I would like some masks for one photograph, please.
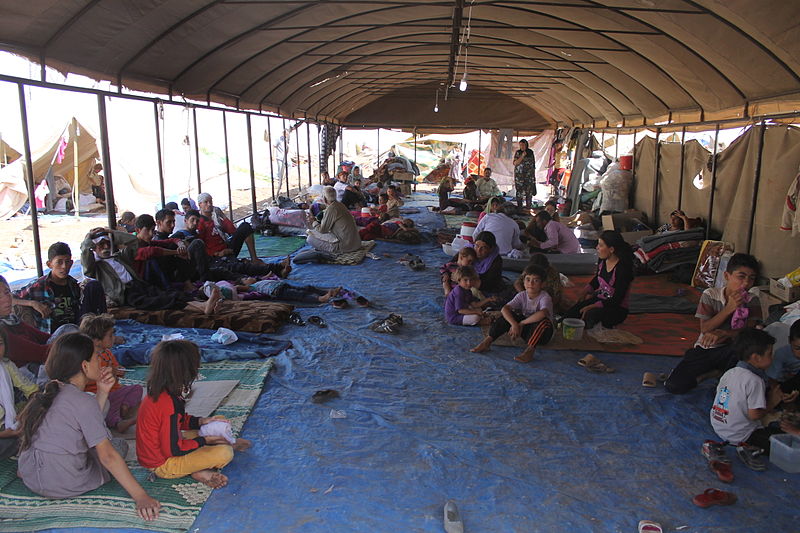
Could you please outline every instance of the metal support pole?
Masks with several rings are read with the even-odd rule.
[[[306,118],[307,140],[307,151],[308,173],[308,186],[311,187],[312,185],[312,162],[310,144],[310,124]]]
[[[267,135],[269,139],[269,147],[270,175],[271,188],[272,198],[272,202],[275,203],[276,197],[275,193],[274,174],[273,153],[272,148],[273,148],[271,132],[271,126],[269,116],[267,119]]]
[[[343,153],[344,147],[343,140],[344,128],[340,126],[339,133],[339,167],[343,161]]]
[[[163,209],[166,202],[165,195],[165,188],[162,149],[161,148],[161,138],[160,123],[159,104],[155,102],[153,104],[157,154],[157,159],[159,175],[159,188],[161,205]]]
[[[633,144],[631,164],[632,181],[633,185],[629,190],[629,205],[632,206],[635,204],[635,190],[637,186],[636,175],[636,138],[637,132],[634,128],[633,135]]]
[[[377,131],[377,147],[376,151],[377,155],[377,160],[376,164],[379,168],[380,164],[380,154],[381,156],[380,147],[380,128],[379,128],[375,131]]]
[[[290,196],[289,176],[288,167],[288,144],[286,122],[285,117],[282,120],[282,129],[283,148],[284,146],[283,155],[283,164],[278,191],[279,196],[282,188],[283,178],[284,173],[286,177],[287,193],[287,197]]]
[[[196,162],[197,182],[197,186],[198,196],[201,192],[201,175],[200,171],[199,148],[198,136],[197,119],[196,108],[193,108],[193,124],[194,134],[195,154]],[[249,114],[248,117],[249,120]]]
[[[752,204],[750,216],[746,249],[748,254],[751,252],[752,239],[754,230],[755,216],[757,205],[757,199],[759,188],[761,175],[762,159],[764,144],[765,133],[767,128],[763,120],[760,125],[759,142],[756,163],[754,174],[754,180],[752,198]]]
[[[716,187],[717,165],[718,143],[719,131],[720,127],[718,123],[715,128],[714,144],[712,153],[711,188],[708,207],[708,214],[705,226],[706,226],[706,230],[705,239],[709,239],[711,227],[715,192]]]
[[[684,126],[682,129],[681,142],[681,151],[680,166],[679,183],[677,203],[677,208],[680,209],[682,208],[683,187],[685,170],[684,171],[685,161],[685,139],[686,129]]]
[[[231,181],[230,173],[229,150],[227,130],[227,119],[226,112],[222,111],[223,126],[224,144],[225,156],[226,174],[228,194],[229,212],[229,216],[232,221],[234,217],[233,212],[232,200]]]
[[[254,160],[252,138],[251,115],[247,113],[246,118],[248,147],[249,165],[250,173],[251,195],[252,207],[253,213],[257,213],[257,203],[255,183],[255,177]]]
[[[300,154],[299,135],[300,137],[299,129],[299,125],[295,131],[296,143],[296,156],[297,164],[298,186],[298,194],[302,187],[302,181],[300,161]]]
[[[323,167],[321,158],[322,152],[322,145],[321,136],[322,128],[319,123],[316,125],[317,129],[317,134],[318,156],[318,166],[320,185],[322,182],[322,177]],[[325,164],[325,169],[327,172],[327,164]]]
[[[478,176],[482,175],[481,163],[482,159],[482,128],[479,128],[478,133],[479,133],[478,152]]]
[[[661,132],[661,128],[657,128],[655,140],[654,159],[654,173],[653,190],[651,208],[652,221],[653,227],[657,227],[659,219],[657,209],[658,191],[659,179],[658,179],[660,163],[660,144],[659,140]]]
[[[108,132],[108,126],[105,96],[101,94],[97,94],[98,106],[98,111],[104,172],[106,201],[106,205],[108,221],[108,227],[112,229],[116,228],[116,216],[111,164],[110,150]]]
[[[38,214],[35,202],[35,197],[34,193],[35,189],[32,158],[30,146],[30,142],[26,102],[24,90],[24,86],[20,83],[18,86],[20,113],[22,128],[24,151],[27,178],[28,196],[32,226],[34,250],[36,259],[37,275],[39,277],[43,276],[42,256],[39,231],[38,218]]]
[[[413,131],[414,137],[414,161],[415,167],[417,164],[417,130],[415,126]],[[414,181],[413,191],[416,192],[417,185],[416,176],[414,176],[413,183]]]
[[[618,160],[619,156],[619,137],[620,135],[619,130],[618,128],[616,132],[615,143],[615,160]]]

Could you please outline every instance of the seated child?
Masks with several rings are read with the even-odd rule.
[[[710,411],[710,422],[715,432],[724,442],[737,446],[737,454],[748,467],[755,470],[763,470],[767,467],[760,455],[769,452],[770,446],[769,437],[782,431],[772,427],[762,427],[760,420],[782,401],[783,395],[778,385],[767,386],[768,379],[765,370],[770,367],[773,360],[773,346],[775,339],[763,330],[752,328],[745,328],[739,333],[733,351],[739,357],[739,362],[722,376],[716,390],[716,395]]]
[[[113,316],[106,314],[98,315],[86,314],[81,321],[80,331],[93,340],[101,368],[110,367],[113,383],[108,395],[109,409],[104,420],[109,427],[123,433],[136,423],[136,413],[142,398],[143,390],[141,385],[123,385],[119,383],[119,378],[125,375],[125,369],[121,368],[111,349],[114,344],[115,333],[114,326],[115,322]],[[84,388],[85,392],[97,393],[97,383],[91,379]]]
[[[531,256],[527,266],[535,265],[545,270],[546,276],[542,289],[550,295],[553,303],[553,308],[556,313],[563,310],[561,275],[550,263],[546,255],[542,253],[536,253]],[[524,291],[524,272],[514,283],[514,289],[518,292]]]
[[[779,383],[783,394],[790,394],[796,391],[800,391],[800,318],[790,326],[788,344],[775,351],[773,362],[766,372],[769,377]]]
[[[686,352],[683,358],[672,371],[665,382],[666,391],[676,394],[686,393],[696,387],[699,382],[711,376],[718,376],[736,364],[736,358],[731,349],[732,342],[744,327],[757,325],[761,318],[761,309],[759,298],[749,292],[758,276],[758,262],[752,255],[737,253],[732,256],[723,275],[725,280],[725,286],[708,288],[702,294],[695,316],[700,319],[700,334],[693,347]]]
[[[78,324],[84,313],[106,313],[105,293],[97,280],[88,280],[82,288],[70,274],[73,263],[71,249],[66,243],[56,242],[49,247],[46,265],[51,271],[23,288],[14,292],[14,302],[16,306],[28,306],[37,312],[32,316],[36,326],[47,333],[53,333],[60,327],[66,324]]]
[[[218,471],[233,459],[234,452],[246,449],[251,444],[244,439],[236,439],[232,447],[224,436],[197,436],[197,432],[202,426],[225,418],[221,417],[198,418],[185,413],[185,396],[189,393],[192,382],[199,376],[200,352],[196,344],[183,340],[161,341],[153,350],[150,371],[147,381],[147,395],[140,406],[136,432],[136,452],[139,463],[154,472],[158,478],[173,479],[189,475],[194,479],[212,488],[221,488],[227,484],[227,477]]]
[[[386,190],[386,194],[388,194],[388,199],[386,204],[387,208],[386,214],[387,214],[389,218],[398,218],[400,215],[400,209],[404,204],[404,202],[400,196],[396,186],[392,185],[389,185]]]
[[[397,221],[392,221],[380,223],[374,221],[365,227],[359,230],[359,235],[362,240],[387,239],[398,239],[400,233],[414,229],[414,221],[407,218]]]
[[[452,289],[458,285],[453,279],[453,275],[460,266],[472,266],[477,260],[477,255],[473,247],[462,247],[459,251],[456,257],[456,261],[451,261],[443,265],[440,269],[442,276],[442,282],[445,298],[449,295]],[[477,287],[473,287],[473,293],[476,297],[474,290],[479,288],[479,282]]]
[[[300,283],[279,279],[266,279],[260,280],[251,277],[243,279],[240,285],[235,287],[242,300],[252,300],[271,299],[297,301],[307,303],[326,303],[331,299],[337,297],[341,291],[341,287],[326,289]]]
[[[19,372],[17,367],[6,355],[8,349],[7,342],[7,334],[4,326],[0,325],[0,460],[4,459],[16,454],[18,450],[18,444],[19,426],[17,420],[17,413],[21,412],[31,395],[39,391],[38,387]]]
[[[552,301],[548,293],[542,289],[547,275],[545,270],[537,265],[527,266],[523,274],[525,290],[518,293],[510,302],[503,306],[501,312],[502,316],[497,318],[492,324],[487,337],[477,346],[470,351],[480,353],[487,351],[495,340],[506,332],[513,338],[520,337],[527,340],[527,346],[520,355],[514,359],[520,362],[528,362],[532,360],[537,345],[547,343],[552,337],[554,330],[552,321],[553,313]]]
[[[459,285],[451,290],[446,299],[444,309],[446,322],[453,325],[475,326],[482,323],[484,317],[483,308],[492,303],[494,299],[478,300],[472,293],[471,289],[479,283],[480,279],[474,268],[470,266],[459,266],[453,277]]]
[[[127,451],[127,444],[121,439],[112,440],[100,410],[114,381],[109,368],[101,368],[93,340],[77,332],[60,336],[54,343],[46,364],[47,373],[51,379],[40,393],[35,394],[20,415],[20,451],[18,463],[18,475],[31,491],[48,498],[73,498],[106,484],[113,476],[135,501],[137,514],[146,521],[158,518],[160,503],[148,495],[131,473],[117,448]],[[90,379],[98,382],[98,392],[96,398],[84,393],[84,387]]]

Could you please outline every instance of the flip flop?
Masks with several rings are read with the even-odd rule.
[[[319,390],[314,393],[311,398],[312,403],[323,403],[332,399],[336,398],[340,396],[337,390],[328,389],[326,390]]]
[[[657,375],[652,372],[645,372],[642,379],[642,386],[648,388],[655,388],[657,385]]]
[[[341,299],[337,299],[331,300],[331,302],[332,306],[337,309],[344,309],[349,307],[349,305],[346,299],[340,298]]]
[[[326,328],[327,326],[326,322],[320,317],[316,315],[315,315],[308,317],[308,323],[312,324],[321,328]]]
[[[714,488],[710,488],[705,490],[702,494],[696,495],[692,500],[693,503],[699,507],[706,508],[716,505],[733,505],[738,499],[736,495],[732,493]]]
[[[595,373],[614,373],[615,369],[608,366],[592,354],[588,354],[582,358],[577,363],[588,371]]]
[[[732,466],[730,462],[726,462],[714,460],[708,462],[709,468],[715,473],[720,481],[727,483],[731,483],[734,479],[734,475],[732,470]]]
[[[638,525],[638,533],[663,533],[662,527],[659,523],[648,520],[641,520]]]
[[[300,326],[304,326],[307,324],[306,323],[302,318],[300,314],[296,312],[292,312],[289,316],[289,322],[296,325]]]
[[[369,306],[369,302],[366,298],[362,296],[358,296],[356,299],[357,306],[358,305],[362,307],[367,307]]]

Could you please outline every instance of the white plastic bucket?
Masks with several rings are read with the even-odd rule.
[[[573,341],[581,340],[584,332],[585,324],[583,320],[571,318],[567,318],[562,321],[562,335],[565,340],[575,340]]]

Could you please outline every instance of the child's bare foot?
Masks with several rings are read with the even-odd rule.
[[[119,433],[124,433],[131,427],[136,424],[136,418],[135,417],[122,420],[117,424],[116,429]]]
[[[319,297],[319,302],[322,303],[326,303],[331,299],[337,297],[341,289],[341,286],[336,288],[331,289],[323,295]]]
[[[235,451],[240,452],[246,450],[250,448],[252,444],[250,440],[241,438],[237,438],[235,443],[232,446]]]
[[[210,469],[206,469],[190,474],[192,478],[200,482],[213,489],[221,488],[227,485],[228,479],[226,476],[219,472]]]
[[[205,304],[204,309],[204,314],[210,315],[216,311],[217,305],[221,300],[221,293],[218,287],[214,286],[212,290],[211,294]]]
[[[289,255],[280,263],[282,266],[280,277],[284,278],[288,277],[292,270],[291,261]]]
[[[519,362],[526,363],[533,361],[533,355],[535,351],[535,347],[527,347],[522,353],[514,359]]]
[[[478,353],[482,353],[488,351],[494,339],[490,337],[486,337],[480,344],[470,350],[471,352]]]

